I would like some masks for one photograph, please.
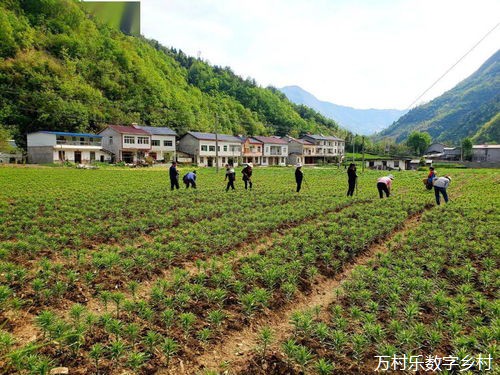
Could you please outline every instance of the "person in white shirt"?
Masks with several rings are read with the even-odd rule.
[[[383,199],[383,194],[385,191],[386,197],[389,197],[392,184],[392,179],[393,181],[394,177],[391,173],[390,175],[382,177],[377,180],[377,188],[379,193],[379,197]]]
[[[436,178],[438,179],[434,179],[433,183],[435,194],[436,201],[437,205],[440,205],[440,194],[442,194],[445,202],[447,203],[449,199],[446,190],[449,185],[451,181],[451,177],[449,175],[445,175],[447,176]]]

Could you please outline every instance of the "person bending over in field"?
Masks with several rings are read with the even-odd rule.
[[[351,163],[347,171],[348,177],[348,189],[347,196],[351,196],[352,198],[355,189],[357,178],[358,177],[356,173],[356,167],[354,163]]]
[[[428,177],[423,180],[424,184],[425,185],[427,190],[431,190],[433,186],[433,183],[437,176],[435,172],[435,171],[434,167],[430,167]]]
[[[174,188],[179,189],[179,172],[177,168],[177,163],[174,161],[169,169],[169,174],[171,186],[171,190],[174,190]]]
[[[250,191],[251,190],[253,185],[252,182],[251,178],[252,176],[252,172],[253,164],[251,163],[247,163],[246,167],[242,170],[243,177],[242,178],[244,182],[246,191],[247,190],[249,186]]]
[[[394,177],[391,173],[390,175],[382,177],[377,180],[377,188],[379,193],[379,197],[383,199],[383,194],[385,191],[386,197],[389,197],[392,183],[392,181]]]
[[[295,176],[297,186],[296,191],[297,193],[300,192],[303,179],[303,173],[301,169],[302,165],[303,164],[299,163],[296,165]]]
[[[437,205],[440,205],[440,194],[442,194],[444,199],[445,203],[448,203],[448,197],[447,192],[446,190],[449,185],[451,181],[451,176],[447,175],[443,177],[440,177],[434,180],[434,188],[436,201]]]
[[[232,190],[235,190],[234,182],[235,180],[235,175],[236,177],[235,171],[233,167],[227,164],[226,165],[226,171],[225,180],[229,180],[228,181],[226,189],[226,193],[228,191],[231,186]]]
[[[195,189],[196,187],[196,171],[192,171],[194,172],[190,172],[185,175],[184,174],[183,181],[186,186],[186,190],[190,186]]]

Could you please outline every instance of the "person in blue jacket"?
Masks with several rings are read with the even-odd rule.
[[[194,172],[189,172],[183,177],[183,181],[186,186],[186,188],[190,188],[188,187],[190,186],[195,189],[196,189],[196,171],[192,171]]]

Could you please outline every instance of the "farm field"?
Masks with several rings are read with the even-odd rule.
[[[469,370],[476,373],[498,364],[499,312],[499,175],[497,170],[451,170],[450,203],[436,208],[433,191],[426,191],[420,181],[426,172],[395,172],[393,197],[379,200],[375,184],[381,172],[367,171],[360,176],[358,191],[354,198],[346,198],[347,180],[344,168],[306,168],[302,192],[295,193],[294,168],[255,168],[253,191],[245,191],[237,168],[237,190],[225,193],[224,170],[199,169],[197,190],[170,191],[167,169],[113,169],[83,170],[60,168],[0,168],[0,364],[5,373],[47,373],[55,367],[68,367],[71,374],[111,374],[282,373],[341,374],[370,373],[394,356],[456,356],[459,364],[469,357],[476,360]]]

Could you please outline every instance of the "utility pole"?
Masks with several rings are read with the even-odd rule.
[[[352,160],[354,164],[355,162],[355,138],[353,133],[352,140],[352,145],[353,149],[352,154],[353,152]]]
[[[219,148],[218,141],[218,136],[217,132],[218,128],[218,117],[216,113],[215,116],[215,142],[216,160],[216,173],[220,172],[219,171],[219,163],[218,152]]]
[[[364,144],[365,138],[366,137],[362,136],[362,172],[364,172],[365,164],[365,149]]]

